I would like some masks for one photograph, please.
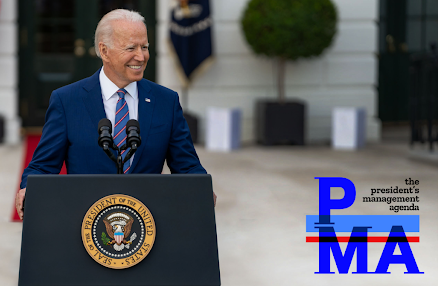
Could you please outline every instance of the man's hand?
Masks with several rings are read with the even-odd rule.
[[[17,193],[15,201],[16,207],[17,212],[21,220],[23,220],[24,212],[23,204],[25,196],[26,188],[22,189]]]
[[[217,197],[213,191],[214,205],[215,207],[216,205],[216,201]]]

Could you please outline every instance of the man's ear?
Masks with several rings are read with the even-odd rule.
[[[103,42],[99,42],[99,50],[101,57],[103,61],[107,62],[109,61],[108,56],[108,48]]]

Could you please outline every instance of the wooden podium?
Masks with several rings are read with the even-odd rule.
[[[19,280],[19,286],[54,285],[150,285],[220,285],[220,278],[211,175],[133,175],[69,175],[65,176],[47,175],[29,176],[26,196],[22,240]],[[85,216],[93,204],[103,198],[116,194],[130,196],[142,202],[150,211],[156,226],[154,243],[148,255],[136,265],[123,269],[114,269],[103,266],[94,260],[88,252],[82,240],[81,231]],[[134,254],[136,249],[128,249]],[[133,210],[133,217],[137,216]]]

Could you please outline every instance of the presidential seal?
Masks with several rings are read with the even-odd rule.
[[[132,197],[125,195],[118,194],[105,197],[99,200],[90,207],[84,218],[81,231],[83,244],[89,255],[97,262],[104,266],[115,269],[124,269],[135,265],[142,261],[149,253],[154,243],[156,232],[156,227],[152,215],[146,206],[140,201]]]

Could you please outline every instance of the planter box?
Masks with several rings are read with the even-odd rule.
[[[257,142],[264,145],[285,144],[304,145],[305,131],[305,107],[304,103],[297,101],[287,101],[283,103],[272,100],[259,100],[256,104],[256,136]]]
[[[225,152],[240,148],[241,118],[241,110],[239,109],[218,108],[214,107],[210,107],[207,109],[206,144],[206,149],[212,151],[221,151]]]
[[[346,107],[337,107],[333,109],[332,118],[332,145],[334,149],[354,150],[362,147],[365,145],[366,131],[366,112],[364,108]]]

